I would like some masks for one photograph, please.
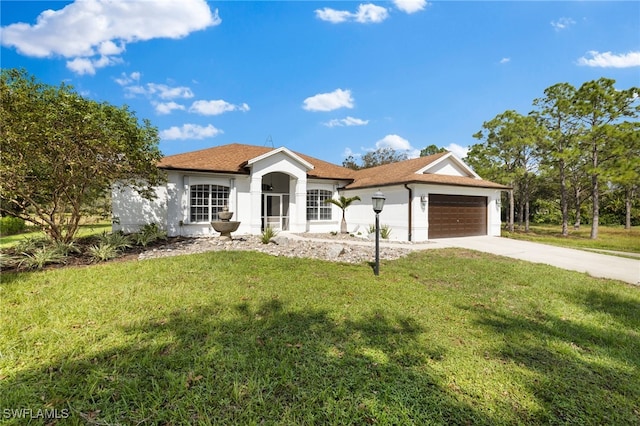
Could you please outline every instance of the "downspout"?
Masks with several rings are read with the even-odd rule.
[[[413,192],[411,188],[405,182],[404,186],[408,191],[408,201],[409,199],[408,206],[408,241],[411,242],[412,240],[412,208]]]

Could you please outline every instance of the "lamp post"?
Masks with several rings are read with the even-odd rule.
[[[374,273],[377,277],[379,274],[379,242],[380,234],[379,217],[379,213],[383,210],[385,198],[382,192],[379,189],[372,197],[372,203],[373,209],[375,213],[375,260]]]

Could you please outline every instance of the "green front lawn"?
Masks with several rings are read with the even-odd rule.
[[[99,222],[81,225],[76,235],[76,238],[80,238],[94,235],[98,235],[104,232],[111,233],[112,225],[110,221],[102,221]],[[37,230],[24,233],[0,237],[0,249],[5,249],[13,246],[19,243],[20,241],[31,238],[46,238],[46,233]]]
[[[349,265],[302,259],[278,258],[252,252],[217,252],[139,262],[117,262],[103,265],[18,274],[3,274],[0,292],[0,409],[57,410],[70,416],[59,424],[361,424],[640,424],[640,288],[550,267],[457,249],[429,250],[382,264],[380,277],[374,277],[369,265]],[[25,419],[4,417],[9,424],[25,424]],[[36,418],[32,424],[48,423]]]
[[[595,240],[590,239],[590,225],[584,225],[579,229],[569,228],[569,236],[562,237],[561,232],[562,230],[560,225],[531,225],[530,232],[526,233],[522,230],[517,230],[512,233],[502,230],[502,236],[511,238],[580,249],[603,250],[608,250],[632,253],[640,253],[640,227],[636,226],[626,231],[623,227],[603,226],[599,226],[598,238]]]

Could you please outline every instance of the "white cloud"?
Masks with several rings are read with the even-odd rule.
[[[391,148],[395,150],[409,150],[413,149],[409,141],[395,134],[391,134],[386,136],[382,139],[376,142],[376,149],[385,148]]]
[[[385,20],[388,16],[388,12],[386,8],[372,4],[360,4],[355,15],[355,20],[360,23],[379,23]]]
[[[201,30],[221,23],[217,10],[212,12],[205,0],[169,0],[148,2],[142,1],[86,0],[74,2],[59,10],[46,10],[39,15],[35,24],[21,23],[10,24],[0,29],[0,39],[4,47],[15,47],[20,54],[33,57],[50,57],[59,56],[70,59],[67,63],[67,67],[76,73],[93,74],[97,68],[120,62],[120,58],[113,58],[125,51],[127,43],[150,40],[156,38],[170,38],[175,39],[187,36],[191,32]]]
[[[368,124],[369,120],[364,120],[348,116],[346,118],[340,119],[333,119],[323,124],[328,127],[360,126]]]
[[[362,154],[358,153],[355,153],[351,148],[347,147],[348,148],[345,148],[343,155],[345,158],[351,156],[355,157],[353,158],[358,158],[362,157]]]
[[[377,141],[375,145],[376,149],[389,148],[398,151],[406,151],[408,158],[416,158],[420,156],[420,150],[413,147],[408,140],[398,135],[394,134],[390,134]]]
[[[154,106],[157,113],[163,115],[169,114],[174,110],[185,110],[185,106],[172,101],[164,103],[154,103]]]
[[[121,86],[126,86],[132,83],[137,82],[140,80],[141,74],[140,72],[132,72],[131,74],[127,75],[126,73],[122,73],[120,78],[114,78],[115,82]]]
[[[465,158],[466,157],[469,150],[469,148],[467,147],[463,147],[455,143],[451,143],[443,148],[451,152],[461,159]]]
[[[95,75],[97,69],[123,62],[121,58],[108,56],[101,56],[95,59],[83,58],[76,58],[66,63],[67,68],[79,75],[89,74],[90,75]]]
[[[235,105],[227,102],[223,100],[213,100],[207,101],[203,100],[199,100],[194,102],[190,108],[189,107],[189,112],[195,113],[203,115],[218,115],[222,114],[226,112],[235,111],[241,111],[245,112],[250,110],[248,104],[244,103],[241,105]]]
[[[333,23],[340,23],[349,21],[353,21],[361,23],[379,23],[384,21],[389,16],[388,11],[386,8],[369,3],[367,4],[360,4],[356,12],[341,11],[325,7],[324,9],[317,9],[315,12],[317,18]]]
[[[77,58],[67,62],[67,68],[79,75],[89,74],[90,75],[95,75],[95,68],[91,60],[84,58]]]
[[[615,54],[608,52],[601,53],[596,51],[589,51],[586,55],[590,57],[582,57],[578,59],[578,65],[591,67],[614,68],[623,68],[640,66],[640,51],[634,51],[624,54]]]
[[[411,14],[423,10],[428,4],[426,0],[393,0],[396,7],[400,10],[406,13]]]
[[[149,83],[147,86],[148,92],[151,94],[156,95],[162,99],[189,98],[195,97],[190,88],[184,86],[172,87],[162,84]]]
[[[118,55],[124,51],[125,51],[125,46],[122,42],[118,45],[110,40],[108,40],[101,43],[98,47],[98,51],[101,55],[108,56]]]
[[[332,111],[341,108],[353,108],[354,104],[354,101],[351,95],[351,91],[349,90],[336,89],[334,92],[318,94],[305,99],[303,109],[310,111]]]
[[[172,87],[164,84],[150,83],[143,86],[139,85],[126,86],[125,88],[126,95],[131,96],[142,95],[152,97],[156,97],[165,100],[180,98],[186,99],[195,97],[192,91],[189,87],[183,86]]]
[[[315,11],[316,15],[319,19],[333,23],[340,23],[345,22],[351,19],[352,13],[345,11],[339,11],[329,8],[325,8],[323,9],[319,9]]]
[[[223,133],[223,131],[214,127],[213,125],[209,124],[206,127],[194,124],[185,124],[181,127],[174,126],[160,132],[160,137],[165,140],[203,139],[217,136],[219,134]]]
[[[500,60],[500,64],[505,64],[510,62],[511,60],[510,58],[506,57],[505,57]]]
[[[560,31],[566,29],[571,26],[575,24],[576,22],[571,18],[562,17],[556,21],[551,21],[551,25],[556,31]]]

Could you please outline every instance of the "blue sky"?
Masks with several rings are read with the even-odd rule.
[[[81,1],[1,1],[1,60],[2,68],[22,67],[48,84],[69,83],[88,98],[119,105],[128,104],[139,118],[147,118],[161,131],[160,149],[167,155],[235,142],[289,148],[339,165],[349,153],[357,157],[376,148],[389,146],[414,156],[424,147],[435,143],[463,157],[483,123],[510,108],[526,114],[548,86],[565,81],[576,86],[601,77],[614,78],[619,89],[640,85],[640,2],[560,2],[481,2],[402,0],[384,2],[314,1],[244,1],[163,0],[122,1],[91,0]]]

